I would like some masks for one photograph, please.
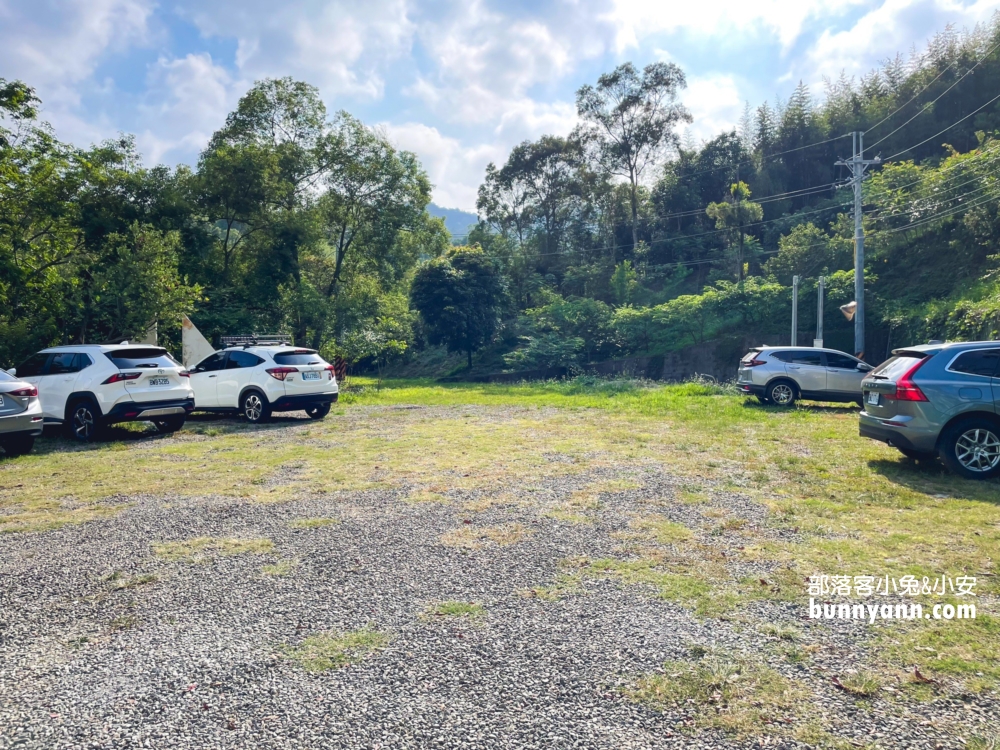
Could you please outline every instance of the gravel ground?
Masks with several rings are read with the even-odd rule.
[[[741,623],[696,619],[687,609],[611,579],[585,579],[582,589],[554,602],[525,596],[523,591],[555,582],[564,558],[614,556],[634,514],[656,512],[691,528],[722,550],[741,544],[741,534],[708,535],[712,507],[745,520],[750,528],[766,528],[766,509],[741,495],[709,488],[710,505],[676,503],[678,482],[658,466],[605,464],[589,471],[501,488],[508,494],[531,496],[531,503],[470,512],[461,507],[490,493],[449,491],[449,503],[407,503],[405,491],[341,492],[267,505],[225,498],[129,497],[130,507],[112,518],[44,533],[0,535],[0,748],[675,748],[807,747],[768,736],[743,741],[695,726],[694,708],[663,713],[629,701],[621,690],[639,675],[659,671],[667,659],[686,659],[692,646],[757,656],[778,643]],[[817,711],[839,735],[857,746],[932,748],[965,746],[954,724],[983,727],[996,720],[996,704],[982,697],[950,696],[913,707],[886,698],[859,702],[835,688],[825,675],[864,661],[866,630],[804,621],[800,605],[765,600],[746,613],[757,621],[796,624],[806,641],[825,644],[808,666],[775,659],[773,668],[814,688]],[[353,665],[318,673],[308,672],[287,656],[287,648],[318,632],[353,630],[368,626],[391,635],[389,646]],[[271,554],[211,555],[203,562],[167,561],[152,555],[153,543],[204,536],[271,539]],[[568,523],[545,516],[545,509],[582,488],[604,479],[630,479],[642,487],[604,494],[592,523]],[[517,522],[532,532],[518,544],[467,550],[445,545],[440,538],[450,530]],[[448,600],[480,602],[486,614],[474,620],[426,616],[428,605]],[[295,562],[288,576],[266,576],[260,568],[281,559]],[[153,573],[156,582],[115,590],[114,572],[120,580]],[[292,520],[334,516],[339,524],[297,529]],[[269,480],[280,484],[296,474],[293,467]],[[733,563],[734,577],[748,571]]]

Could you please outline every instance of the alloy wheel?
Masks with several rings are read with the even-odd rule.
[[[244,414],[249,421],[256,422],[260,420],[263,410],[263,405],[259,396],[252,394],[245,399],[244,406]]]
[[[955,444],[955,452],[957,460],[966,469],[973,472],[987,472],[995,468],[1000,462],[1000,440],[991,430],[977,427],[967,430],[961,434]]]
[[[779,405],[786,405],[792,401],[794,397],[794,393],[792,389],[788,384],[781,383],[773,387],[771,393],[771,397],[774,402]]]
[[[79,440],[88,440],[93,436],[95,427],[95,420],[92,410],[86,405],[79,405],[73,413],[72,424],[73,433]]]

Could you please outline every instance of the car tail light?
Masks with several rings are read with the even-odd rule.
[[[755,358],[748,361],[744,361],[743,364],[746,367],[752,367],[766,364],[766,360],[758,359]]]
[[[37,387],[33,386],[28,386],[30,387],[23,388],[9,392],[11,396],[24,397],[38,397],[38,392]]]
[[[329,380],[336,380],[335,370],[335,366],[329,364],[324,368],[328,373]]]
[[[178,373],[179,377],[189,378],[191,377],[191,373],[187,370],[183,370]]]
[[[920,360],[908,370],[896,383],[896,391],[893,397],[896,401],[927,402],[927,398],[916,384],[912,382],[912,377],[916,372],[927,360],[926,358]]]
[[[284,381],[288,375],[298,372],[298,369],[294,367],[277,367],[267,369],[266,372],[274,378],[281,381]]]
[[[137,372],[135,373],[116,373],[105,380],[102,384],[111,384],[119,382],[137,380],[142,374]]]

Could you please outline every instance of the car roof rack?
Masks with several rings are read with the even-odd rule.
[[[277,333],[273,334],[257,334],[230,336],[224,336],[220,337],[220,342],[223,347],[241,346],[245,349],[254,346],[281,345],[290,345],[290,336],[286,334]]]

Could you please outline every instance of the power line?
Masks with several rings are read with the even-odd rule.
[[[978,108],[957,121],[948,126],[937,133],[918,143],[911,146],[883,160],[883,164],[892,160],[899,156],[920,146],[938,137],[960,123],[966,120],[994,102],[1000,99],[1000,93],[997,96],[983,104]]]
[[[870,146],[869,148],[874,148],[900,130],[922,114],[931,106],[948,93],[968,76],[972,74],[977,67],[994,51],[1000,47],[1000,42],[983,55],[972,67],[936,98],[926,104],[914,115],[908,120],[885,136]]]

